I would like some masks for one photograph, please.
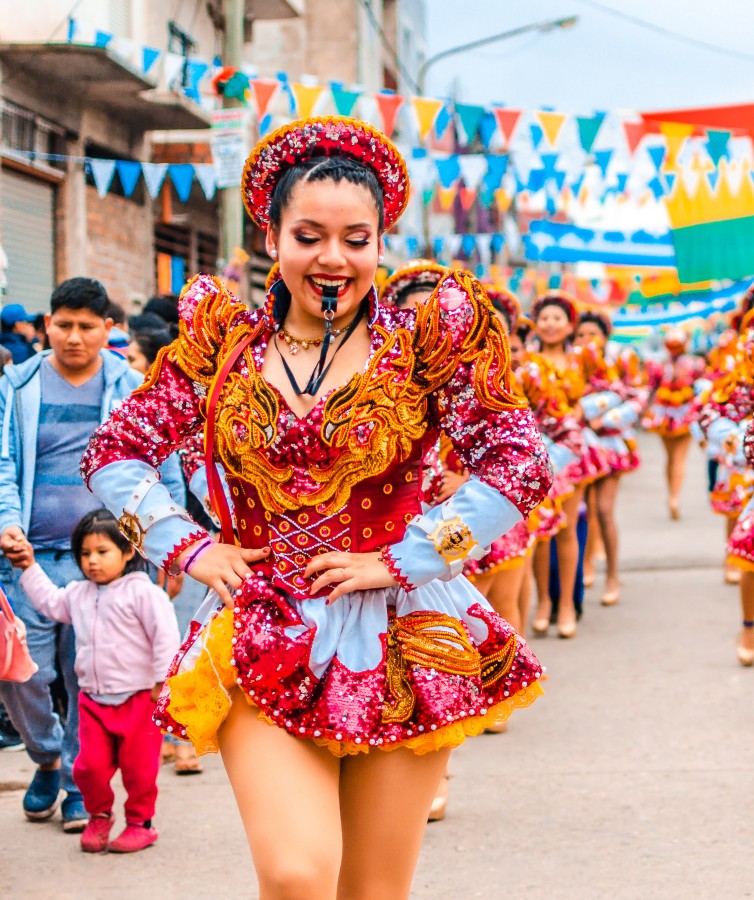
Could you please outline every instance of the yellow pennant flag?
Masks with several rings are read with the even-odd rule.
[[[679,154],[688,137],[690,137],[694,130],[694,125],[684,123],[666,122],[661,122],[659,125],[660,132],[665,136],[668,152],[663,165],[663,171],[675,171],[677,168]]]
[[[442,187],[441,184],[438,188],[438,196],[441,209],[446,212],[452,209],[458,190],[456,186],[452,186],[448,188]]]
[[[537,110],[536,115],[540,123],[549,146],[554,149],[563,126],[567,118],[567,114]]]
[[[311,116],[315,105],[324,90],[324,86],[320,85],[310,85],[293,82],[291,86],[296,105],[296,113],[299,118],[307,118]]]
[[[416,116],[419,130],[419,136],[422,142],[426,139],[436,119],[445,102],[439,99],[420,97],[413,97],[411,100]]]
[[[496,203],[498,209],[501,213],[505,213],[510,208],[513,201],[513,196],[503,188],[499,188],[494,191],[495,204]]]

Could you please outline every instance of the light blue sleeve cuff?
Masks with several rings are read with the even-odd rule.
[[[693,439],[698,442],[701,442],[705,440],[704,434],[698,421],[695,420],[690,423],[689,428],[690,433]]]
[[[174,501],[166,487],[158,481],[146,493],[136,508],[136,515],[144,533],[141,552],[156,565],[162,566],[174,549],[193,534],[202,529],[190,519],[185,509]],[[133,500],[134,494],[146,476],[156,473],[154,469],[145,463],[137,460],[124,460],[108,464],[93,474],[89,481],[91,490],[119,521],[125,510]]]
[[[709,458],[715,458],[722,454],[723,450],[723,445],[730,436],[738,433],[738,425],[728,418],[719,418],[714,420],[707,430],[707,438],[708,444],[707,451]]]
[[[209,503],[209,489],[206,465],[202,465],[197,468],[192,477],[189,484],[189,490],[201,504],[204,510],[219,530],[220,522]],[[233,513],[233,504],[231,498],[230,490],[227,483],[224,470],[218,466],[218,472],[229,508]]]
[[[618,394],[612,391],[604,391],[587,395],[581,398],[580,403],[586,419],[590,420],[604,416],[606,412],[621,404],[622,400]]]
[[[554,476],[558,474],[577,459],[577,455],[564,445],[553,442],[548,436],[542,434],[542,439],[548,453],[553,469]]]
[[[165,485],[173,500],[185,508],[186,500],[186,492],[185,483],[183,478],[179,454],[173,453],[160,465],[158,469],[161,478],[161,482]]]
[[[474,540],[482,548],[488,548],[492,542],[504,534],[524,518],[513,503],[496,490],[473,475],[469,481],[465,482],[451,498],[455,512],[469,529]],[[450,568],[425,532],[416,525],[409,524],[403,539],[390,547],[390,555],[404,577],[415,588],[439,578],[448,579],[451,575]],[[443,520],[442,505],[431,509],[425,516],[435,525]]]
[[[694,382],[693,387],[694,396],[697,397],[701,396],[703,392],[710,390],[713,386],[713,381],[707,378],[699,378]]]
[[[604,425],[612,428],[621,429],[629,427],[635,423],[639,417],[638,411],[629,403],[623,402],[618,406],[610,410],[602,417]]]

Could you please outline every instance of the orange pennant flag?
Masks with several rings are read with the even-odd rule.
[[[663,169],[666,171],[673,171],[677,169],[678,157],[687,139],[694,132],[694,125],[684,123],[668,122],[662,122],[658,124],[660,132],[665,136],[668,152],[664,162]]]
[[[297,116],[301,118],[309,118],[312,114],[314,106],[324,90],[324,86],[320,85],[310,85],[293,82],[291,88],[295,99]]]
[[[550,147],[554,149],[563,126],[567,118],[567,114],[537,110],[536,115],[542,127],[546,139]]]
[[[250,79],[250,83],[253,93],[257,112],[257,116],[259,120],[263,119],[266,113],[270,103],[280,84],[277,80]]]
[[[399,112],[404,103],[404,98],[396,94],[389,94],[377,93],[373,95],[378,107],[382,121],[382,131],[387,137],[391,136],[395,128],[396,120]]]
[[[459,195],[462,208],[465,212],[469,211],[473,205],[476,199],[478,193],[476,189],[461,187],[459,190]]]
[[[445,188],[440,185],[438,188],[438,196],[441,210],[447,212],[452,210],[453,206],[458,190],[456,186]]]
[[[414,97],[411,101],[416,115],[419,131],[419,136],[422,141],[426,140],[429,133],[436,120],[438,115],[444,104],[444,101],[438,99],[422,97]]]
[[[503,188],[499,188],[494,191],[495,204],[496,203],[498,209],[501,213],[505,213],[512,206],[513,198],[511,194]]]
[[[522,113],[520,110],[516,110],[499,107],[493,107],[493,112],[495,116],[498,128],[502,135],[506,146],[508,145]]]

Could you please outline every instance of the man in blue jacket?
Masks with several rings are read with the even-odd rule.
[[[0,382],[0,551],[0,578],[16,614],[26,623],[29,650],[40,671],[24,684],[0,682],[0,699],[38,768],[23,800],[24,813],[31,821],[51,818],[57,807],[62,789],[67,794],[62,803],[63,831],[82,832],[88,817],[72,776],[72,765],[78,750],[78,688],[74,667],[75,648],[72,627],[55,623],[35,611],[18,585],[18,571],[10,568],[20,554],[24,537],[32,544],[37,560],[58,587],[82,576],[70,551],[70,534],[83,515],[101,505],[82,483],[78,465],[92,433],[143,379],[125,361],[105,350],[112,320],[108,318],[109,299],[103,285],[92,279],[79,277],[66,280],[54,291],[45,324],[51,350],[41,353],[23,363],[7,367]],[[70,700],[64,728],[54,710],[49,686],[54,679],[56,654]],[[176,500],[183,502],[185,495],[177,457],[171,457],[162,469],[163,479]]]
[[[21,304],[14,303],[3,307],[0,313],[0,344],[8,349],[12,356],[13,364],[20,364],[33,356],[36,351],[32,343],[35,337],[34,326],[35,316],[28,314]]]

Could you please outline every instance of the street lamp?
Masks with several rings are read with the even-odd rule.
[[[427,72],[430,67],[439,61],[448,57],[495,42],[518,36],[527,33],[536,31],[546,33],[554,30],[570,28],[576,25],[578,21],[577,15],[570,17],[528,24],[517,28],[483,38],[464,44],[449,48],[434,55],[425,60],[419,69],[418,78],[419,95],[423,97]]]

